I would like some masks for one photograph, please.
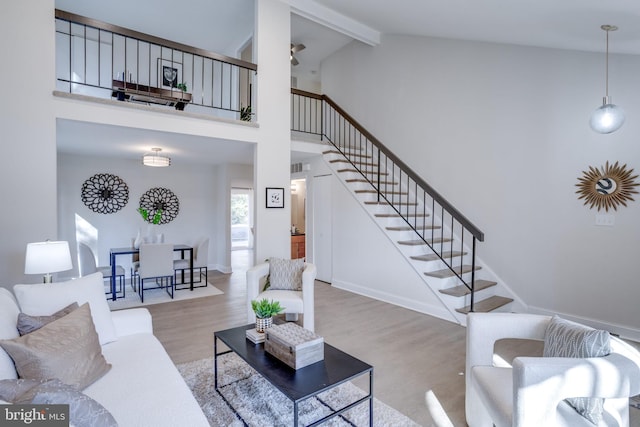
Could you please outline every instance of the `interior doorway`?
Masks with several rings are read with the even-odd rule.
[[[231,250],[246,249],[253,249],[253,220],[252,216],[253,208],[253,190],[246,188],[231,188],[230,210],[231,226]]]
[[[292,234],[304,235],[306,232],[306,199],[307,195],[306,186],[306,179],[291,179],[291,214]]]

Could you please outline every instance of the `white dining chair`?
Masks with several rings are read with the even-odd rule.
[[[139,266],[137,275],[138,281],[138,293],[143,303],[144,301],[144,290],[164,288],[169,296],[173,299],[174,293],[174,285],[173,278],[174,274],[173,263],[173,244],[165,243],[161,244],[141,244],[139,251]],[[154,285],[150,287],[145,287],[145,281],[148,281],[153,278]]]
[[[97,272],[101,272],[104,279],[109,279],[109,283],[111,283],[111,277],[112,271],[111,266],[97,266],[96,257],[91,248],[87,244],[79,242],[78,245],[78,259],[79,275],[82,277]],[[118,280],[118,293],[117,298],[125,298],[125,288],[124,284],[125,276],[125,271],[123,267],[117,264],[116,269],[116,277]],[[109,292],[105,292],[105,294],[112,294],[112,290],[110,288]]]
[[[209,238],[202,238],[196,246],[195,245],[193,256],[193,263],[194,275],[195,277],[195,271],[198,270],[197,279],[194,277],[194,283],[202,283],[202,277],[203,271],[205,278],[204,283],[205,284],[193,287],[206,287],[208,278],[208,264]],[[177,284],[184,284],[185,270],[189,270],[189,259],[180,259],[178,260],[174,260],[174,268],[175,272],[174,279]],[[181,282],[177,282],[178,272],[180,272]],[[187,288],[179,288],[183,290]]]

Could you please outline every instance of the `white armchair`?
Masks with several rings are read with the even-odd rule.
[[[269,273],[269,262],[258,264],[247,271],[247,319],[249,323],[255,323],[255,314],[251,307],[251,301],[264,298],[279,301],[285,309],[287,320],[291,319],[290,315],[303,314],[303,327],[314,332],[314,283],[317,273],[315,265],[306,262],[302,275],[302,291],[280,290],[267,289],[266,291],[260,292],[264,284],[264,279]]]
[[[508,338],[542,340],[551,317],[528,314],[500,313],[470,313],[467,320],[466,363],[466,419],[470,427],[512,426],[517,427],[576,427],[581,426],[595,427],[592,423],[578,413],[564,399],[571,397],[594,397],[605,398],[603,418],[597,427],[606,426],[628,427],[629,423],[629,397],[640,394],[640,354],[625,342],[612,336],[610,340],[611,352],[608,356],[588,358],[550,357],[515,357],[511,367],[494,366],[494,346],[496,341]]]

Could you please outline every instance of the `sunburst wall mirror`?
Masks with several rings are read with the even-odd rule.
[[[601,208],[608,212],[610,208],[616,211],[619,204],[627,207],[627,201],[635,201],[630,195],[639,193],[634,188],[640,184],[635,182],[639,175],[632,175],[634,169],[627,169],[626,164],[621,166],[617,162],[611,166],[607,161],[604,167],[597,168],[589,165],[589,170],[583,172],[583,176],[578,179],[577,189],[576,193],[580,195],[579,200],[584,198],[584,205],[589,205],[590,209],[596,207],[599,212]]]

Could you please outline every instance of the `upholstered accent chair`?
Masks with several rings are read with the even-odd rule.
[[[251,301],[264,299],[279,301],[281,306],[285,308],[286,320],[297,320],[297,314],[303,314],[303,327],[314,332],[314,283],[317,273],[315,265],[309,263],[305,263],[303,259],[295,260],[282,260],[271,258],[269,262],[258,264],[248,270],[246,274],[247,280],[247,317],[248,323],[255,323],[255,314],[251,307]],[[264,290],[265,280],[269,277],[270,285],[268,289]],[[284,269],[279,271],[279,266]]]
[[[503,313],[469,313],[467,320],[466,363],[466,419],[469,427],[581,427],[608,426],[627,427],[629,423],[629,397],[640,394],[640,353],[628,344],[604,331],[600,331],[555,317],[527,314]],[[511,364],[494,356],[495,342],[508,338],[544,341],[544,356],[530,357],[515,357]],[[595,414],[595,422],[588,420],[596,412],[578,408],[582,405],[599,405],[599,412]],[[597,357],[569,357],[570,354],[590,353],[595,350]]]

